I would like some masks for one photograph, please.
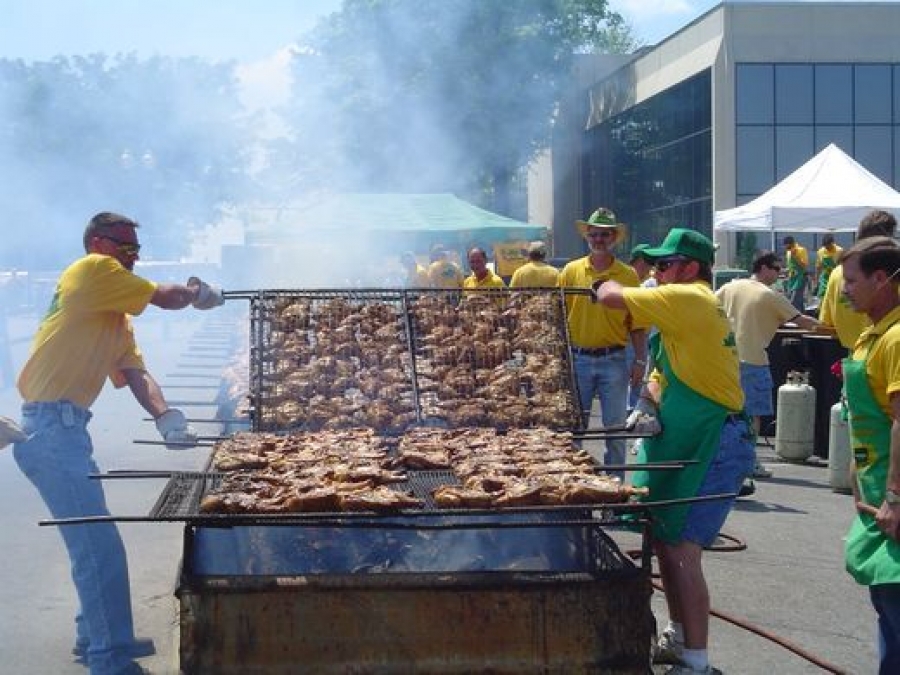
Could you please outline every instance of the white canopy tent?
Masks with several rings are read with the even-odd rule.
[[[764,231],[772,233],[772,249],[775,249],[775,232],[838,232],[855,231],[861,218],[872,209],[880,209],[900,213],[900,193],[878,178],[832,143],[768,191],[747,204],[731,209],[714,212],[714,232],[741,231]]]

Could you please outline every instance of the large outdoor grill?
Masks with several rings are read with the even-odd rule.
[[[415,290],[259,291],[226,294],[250,302],[249,403],[251,430],[217,440],[205,471],[173,473],[146,520],[185,522],[183,561],[179,583],[181,668],[186,673],[647,673],[653,620],[649,605],[651,558],[646,507],[627,500],[628,490],[613,490],[591,458],[571,442],[585,437],[569,352],[563,292],[554,289],[472,293]],[[620,529],[639,533],[639,561],[622,553],[611,535]],[[675,471],[678,462],[646,468]]]

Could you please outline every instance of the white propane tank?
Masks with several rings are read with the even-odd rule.
[[[777,409],[775,451],[782,458],[792,461],[804,461],[814,453],[815,390],[808,383],[806,374],[792,371],[787,374],[787,381],[777,390]]]
[[[852,491],[850,475],[851,458],[852,457],[848,423],[843,419],[842,410],[842,405],[839,401],[831,408],[830,415],[829,438],[829,454],[828,458],[830,486],[834,492],[843,493],[848,493]]]

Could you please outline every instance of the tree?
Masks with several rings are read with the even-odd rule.
[[[509,193],[516,176],[549,142],[557,101],[568,80],[574,53],[629,49],[637,45],[620,15],[610,11],[604,0],[345,0],[342,11],[329,17],[311,37],[310,49],[296,55],[294,97],[286,113],[293,130],[292,149],[283,147],[275,162],[294,163],[295,186],[309,190],[325,188],[349,191],[451,191],[468,197],[501,213],[509,213]]]
[[[130,55],[114,57],[95,55],[28,64],[20,61],[0,61],[0,207],[0,219],[22,226],[8,231],[1,264],[34,267],[56,266],[70,259],[85,222],[98,210],[118,210],[143,222],[142,236],[155,257],[178,257],[185,254],[191,228],[214,218],[221,205],[240,195],[247,168],[249,135],[242,121],[237,85],[230,64],[212,64],[196,59],[153,58],[143,62]]]

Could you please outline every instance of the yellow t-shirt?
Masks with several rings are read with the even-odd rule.
[[[693,283],[664,285],[654,288],[628,288],[624,290],[624,299],[636,328],[657,327],[674,373],[687,387],[734,412],[743,410],[744,398],[739,379],[739,365],[736,346],[730,324],[710,286],[706,282],[698,281]],[[662,387],[666,386],[664,379],[658,374]]]
[[[900,330],[895,329],[888,331],[889,327],[900,320],[900,307],[896,307],[876,324],[865,329],[854,346],[852,357],[855,361],[867,358],[866,373],[871,390],[879,405],[888,417],[892,416],[889,396],[900,391]]]
[[[408,272],[407,286],[411,288],[427,288],[431,285],[428,273],[425,267],[417,263],[414,270]]]
[[[599,303],[592,302],[590,296],[567,294],[566,300],[570,338],[572,344],[579,347],[589,348],[609,346],[623,346],[628,342],[630,329],[628,313],[624,310],[608,308]],[[616,259],[602,273],[592,266],[589,255],[567,263],[559,274],[558,286],[564,288],[590,289],[593,283],[598,280],[613,280],[627,287],[637,287],[639,282],[636,272],[629,266]]]
[[[487,274],[482,280],[478,280],[473,273],[465,278],[463,284],[463,289],[506,288],[506,285],[501,277],[489,270]]]
[[[834,244],[831,249],[823,246],[818,249],[816,256],[816,267],[817,271],[821,271],[826,259],[830,259],[836,262],[843,250],[841,246]]]
[[[871,321],[866,314],[855,310],[850,302],[842,292],[843,280],[842,266],[838,265],[831,273],[828,279],[825,293],[820,306],[819,319],[824,325],[835,328],[841,345],[852,350],[857,340],[864,329],[871,325]]]
[[[449,261],[443,260],[437,260],[430,264],[427,271],[429,281],[429,285],[433,288],[452,289],[458,289],[462,287],[464,279],[463,275],[458,266]]]
[[[510,283],[510,288],[552,288],[557,286],[559,275],[559,271],[554,267],[544,262],[530,261],[521,266],[513,273]]]
[[[89,254],[72,264],[62,273],[49,309],[42,321],[33,342],[30,355],[18,379],[18,390],[25,402],[68,400],[83,408],[89,408],[97,398],[108,376],[117,388],[126,385],[122,369],[144,369],[142,357],[136,345],[129,315],[138,315],[145,309],[156,289],[156,284],[131,273],[112,257],[98,254]]]
[[[779,326],[798,315],[797,309],[782,295],[774,291],[763,283],[754,279],[735,279],[725,284],[716,292],[725,313],[731,322],[735,337],[740,360],[753,365],[767,365],[769,361],[766,349],[774,336]]]

